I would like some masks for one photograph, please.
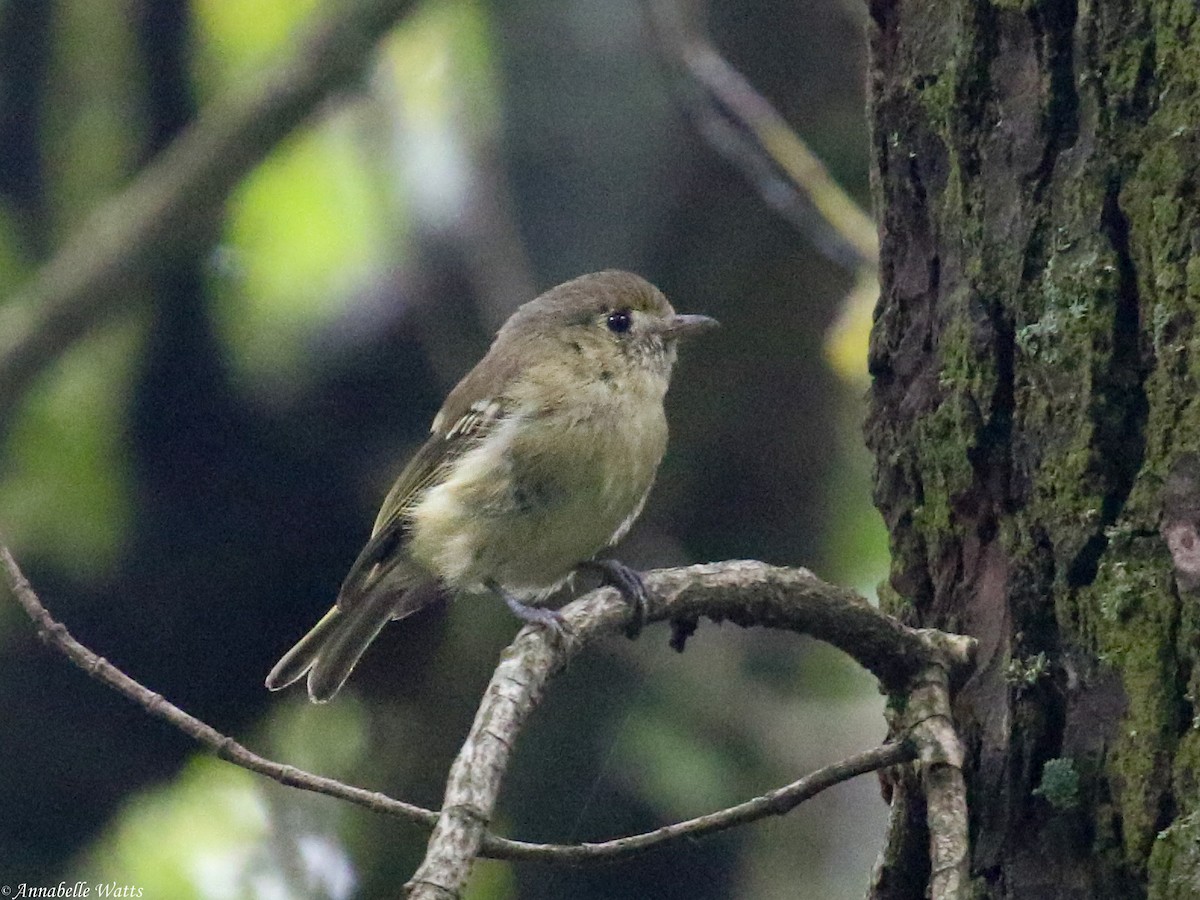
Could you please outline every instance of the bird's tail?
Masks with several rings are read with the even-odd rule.
[[[315,702],[326,702],[336,695],[367,648],[388,621],[405,617],[433,601],[439,595],[435,584],[422,584],[398,593],[381,585],[359,597],[349,608],[335,606],[290,650],[284,655],[267,676],[266,687],[272,691],[281,689],[297,681],[306,674],[309,697]]]

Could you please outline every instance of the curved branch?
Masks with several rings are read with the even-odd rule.
[[[906,732],[920,745],[921,785],[925,798],[931,868],[929,894],[930,900],[956,900],[964,895],[970,883],[969,829],[965,782],[962,770],[964,750],[951,716],[949,673],[934,663],[921,675],[911,689],[905,714],[908,724]]]
[[[168,252],[192,242],[238,182],[333,91],[352,82],[367,67],[373,45],[414,4],[414,0],[355,0],[328,4],[300,36],[289,56],[209,107],[123,190],[103,204],[0,310],[0,421],[4,421],[23,391],[51,362],[100,322],[123,308],[137,294],[124,288]]]
[[[770,815],[785,815],[800,804],[828,788],[857,776],[912,760],[919,754],[916,745],[905,740],[885,744],[822,768],[788,785],[724,810],[659,828],[652,831],[601,842],[566,845],[523,844],[519,854],[507,858],[576,864],[616,858],[642,852],[684,837],[695,838],[758,820]]]
[[[438,816],[435,812],[370,791],[352,786],[261,757],[199,719],[192,716],[135,680],[76,640],[63,625],[52,617],[38,598],[7,547],[0,543],[0,555],[12,593],[37,627],[39,637],[46,643],[60,650],[79,668],[145,709],[148,713],[169,723],[212,751],[220,758],[284,784],[350,801],[374,810],[408,819],[431,828]]]
[[[6,546],[0,543],[0,556],[12,593],[36,626],[40,639],[62,652],[82,670],[207,747],[220,758],[286,785],[350,802],[375,812],[406,819],[430,830],[440,818],[436,812],[261,757],[141,684],[82,644],[45,609]],[[860,774],[914,758],[919,749],[912,743],[901,739],[822,768],[786,786],[730,808],[648,832],[600,842],[561,845],[524,842],[483,833],[479,853],[489,858],[576,865],[636,854],[684,836],[697,837],[773,815],[781,815],[825,789]],[[749,569],[797,576],[802,584],[813,578],[802,570],[782,570],[756,564],[733,563],[651,573],[649,581],[666,583],[694,570],[708,570],[711,578],[731,577],[745,581]],[[570,606],[602,604],[617,629],[627,613],[624,602],[590,596]],[[654,608],[660,619],[670,610]],[[824,584],[823,588],[840,595],[840,590]]]
[[[854,592],[824,583],[806,569],[784,569],[749,560],[653,571],[644,575],[649,598],[647,619],[695,622],[699,617],[794,630],[834,644],[876,675],[888,690],[904,691],[910,682],[935,667],[943,672],[969,663],[975,643],[970,638],[909,628],[875,609]],[[537,705],[551,677],[598,636],[623,628],[631,618],[630,608],[613,588],[595,590],[562,608],[565,627],[562,638],[540,627],[525,627],[505,652],[491,679],[468,736],[450,770],[442,809],[423,862],[406,886],[409,897],[430,900],[461,897],[475,856],[479,854],[511,753],[521,729]]]

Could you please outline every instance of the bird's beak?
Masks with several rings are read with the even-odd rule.
[[[716,320],[703,315],[687,314],[675,314],[663,322],[659,329],[661,336],[673,338],[685,337],[715,328],[720,324]]]

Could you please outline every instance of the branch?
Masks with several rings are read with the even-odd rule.
[[[907,732],[921,747],[921,780],[925,798],[931,868],[929,888],[929,900],[959,900],[969,888],[969,837],[965,782],[962,770],[964,751],[951,717],[949,675],[944,667],[932,664],[920,677],[910,693],[906,716],[911,724]]]
[[[685,75],[691,89],[682,92],[682,98],[697,119],[698,128],[711,145],[744,173],[768,204],[810,235],[826,254],[852,271],[869,268],[873,273],[878,261],[878,235],[873,220],[830,175],[821,161],[785,120],[742,74],[725,60],[697,23],[695,14],[685,15],[677,0],[646,0],[649,21],[668,67]],[[814,229],[813,209],[827,230]]]
[[[909,628],[878,611],[852,591],[826,584],[804,569],[786,569],[748,560],[653,571],[645,575],[649,621],[671,620],[693,623],[701,617],[792,630],[810,635],[837,646],[877,676],[889,691],[907,693],[908,684],[934,667],[943,672],[969,664],[975,642],[970,638]],[[521,729],[537,705],[551,677],[598,636],[617,631],[629,623],[632,611],[612,588],[594,591],[562,608],[566,630],[561,640],[538,626],[524,628],[503,655],[487,689],[467,738],[451,769],[441,812],[422,864],[406,886],[410,900],[443,900],[461,897],[474,859],[479,852],[513,748]]]
[[[261,757],[202,721],[192,716],[132,678],[79,642],[46,610],[5,545],[0,544],[0,558],[6,571],[8,583],[15,597],[37,627],[39,637],[47,644],[62,651],[73,663],[89,675],[136,703],[152,715],[169,723],[211,750],[220,758],[284,784],[346,800],[371,809],[411,820],[430,828],[438,818],[436,813],[382,794],[351,786]]]
[[[127,289],[129,282],[196,238],[213,213],[244,176],[307,117],[322,99],[357,78],[369,63],[372,46],[414,4],[414,0],[357,0],[327,4],[323,13],[310,22],[289,56],[205,109],[192,124],[124,189],[103,204],[0,310],[0,421],[5,421],[23,391],[55,359],[98,324],[128,306],[138,294]]]
[[[136,681],[79,642],[44,607],[6,546],[0,543],[0,558],[13,594],[37,628],[39,638],[62,652],[79,668],[210,749],[218,757],[289,786],[344,800],[378,813],[402,818],[430,829],[438,820],[438,813],[375,792],[355,787],[261,757]],[[601,842],[560,845],[523,842],[483,833],[479,849],[482,856],[500,859],[574,865],[609,860],[646,851],[682,837],[694,838],[774,815],[782,815],[827,788],[858,775],[913,759],[919,753],[916,744],[900,739],[823,768],[788,785],[727,809],[644,833]],[[649,574],[653,584],[700,569],[716,572],[718,578],[744,581],[753,570],[795,575],[800,585],[816,579],[801,570],[774,569],[760,564],[734,563]],[[629,612],[623,601],[590,595],[568,606],[568,615],[581,605],[595,609],[597,602],[605,604],[603,611],[616,630]],[[822,585],[836,595],[833,602],[842,603],[839,589]],[[652,600],[658,619],[668,612]]]
[[[952,720],[950,701],[950,674],[945,666],[934,662],[914,680],[902,703],[889,706],[889,733],[902,734],[920,748],[917,768],[897,778],[892,786],[888,827],[884,844],[874,869],[867,900],[909,897],[919,892],[934,900],[961,900],[970,888],[970,850],[965,781],[962,770],[965,752]],[[919,843],[927,835],[928,845],[923,855]]]
[[[610,859],[642,852],[683,837],[696,838],[758,820],[770,815],[785,815],[798,805],[828,788],[862,774],[913,760],[918,752],[916,745],[906,741],[897,741],[860,753],[816,771],[790,784],[753,799],[723,810],[640,834],[601,842],[570,845],[549,845],[523,844],[521,854],[537,851],[533,856],[515,855],[507,858],[560,862],[573,864]]]

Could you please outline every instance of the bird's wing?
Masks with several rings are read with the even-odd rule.
[[[406,539],[407,514],[424,490],[438,481],[447,468],[485,437],[508,412],[504,389],[517,370],[517,360],[485,366],[495,354],[493,349],[450,393],[433,423],[430,436],[403,470],[382,504],[370,539],[350,569],[339,592],[337,606],[344,610],[352,609],[363,595],[405,559],[401,550]]]

